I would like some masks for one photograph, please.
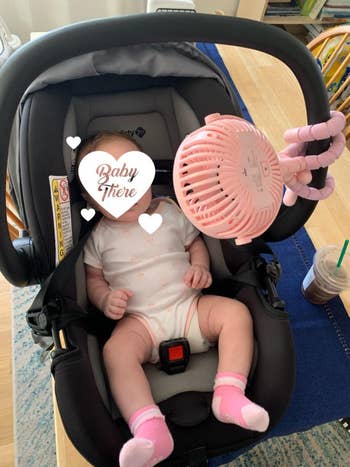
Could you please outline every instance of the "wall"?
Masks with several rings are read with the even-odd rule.
[[[11,32],[18,35],[23,42],[29,40],[30,32],[35,31],[39,32],[57,28],[71,23],[94,18],[104,17],[145,12],[147,0],[0,0],[0,14],[7,24]]]
[[[94,18],[105,17],[128,14],[142,13],[146,11],[147,0],[0,0],[0,13],[12,33],[17,34],[21,39],[23,43],[29,39],[31,31],[39,32],[57,28],[67,24]],[[239,0],[218,0],[214,2],[209,0],[195,0],[196,9],[200,12],[207,13],[213,13],[217,9],[222,10],[225,14],[233,16],[235,9],[235,5]]]
[[[209,13],[209,14],[213,13],[217,10],[223,11],[225,15],[235,16],[236,11],[240,0],[194,0],[196,7],[197,11],[203,13]]]

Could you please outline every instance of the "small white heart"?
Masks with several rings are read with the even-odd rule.
[[[140,225],[147,233],[152,234],[161,226],[163,220],[161,215],[157,213],[150,215],[146,213],[142,213],[138,218],[138,221]]]
[[[66,138],[66,142],[73,150],[77,148],[81,142],[81,138],[78,136],[72,137],[70,136]]]
[[[87,209],[88,208],[82,208],[80,212],[82,217],[87,221],[89,221],[94,217],[96,212],[95,209],[91,208]]]

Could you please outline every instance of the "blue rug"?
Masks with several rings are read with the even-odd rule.
[[[285,299],[290,316],[295,343],[297,374],[295,393],[285,417],[271,434],[276,435],[289,433],[304,430],[310,427],[346,416],[350,413],[350,320],[339,297],[335,298],[324,305],[312,305],[304,299],[300,289],[303,278],[310,267],[315,249],[304,228],[286,241],[280,242],[272,246],[280,259],[284,273],[278,289],[281,296]]]
[[[52,394],[51,389],[50,360],[41,363],[42,350],[33,342],[30,330],[26,321],[26,313],[39,289],[38,285],[20,289],[13,287],[11,291],[12,302],[13,340],[12,344],[13,358],[14,402],[15,458],[17,467],[54,467],[56,463],[56,457],[54,423]]]
[[[315,249],[304,227],[290,238],[270,245],[281,261],[283,274],[278,287],[279,294],[285,300],[290,317],[295,342],[297,375],[294,395],[284,417],[276,427],[267,434],[266,438],[280,436],[303,431],[320,424],[348,416],[350,412],[350,320],[339,297],[323,305],[313,305],[306,301],[301,292],[301,284],[304,277],[311,265]],[[244,116],[247,120],[252,121],[247,108],[241,99],[237,90],[215,45],[211,44],[197,44],[198,48],[215,62],[228,79],[241,104]],[[235,452],[234,455],[220,457],[220,463],[227,462],[237,456],[245,450]]]

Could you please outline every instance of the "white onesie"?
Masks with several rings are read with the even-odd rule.
[[[158,346],[161,341],[186,336],[193,320],[198,329],[198,317],[192,320],[201,291],[188,287],[184,284],[184,276],[190,265],[189,254],[184,248],[189,246],[200,232],[189,222],[175,202],[168,198],[156,198],[151,202],[159,205],[154,211],[162,215],[162,225],[152,234],[147,233],[136,221],[132,223],[113,221],[103,218],[93,230],[84,248],[84,262],[92,266],[103,270],[103,274],[111,289],[128,288],[133,292],[133,296],[129,298],[126,313],[132,315],[142,321],[150,333],[154,344],[151,362],[158,362]],[[201,341],[197,351],[205,351],[210,347],[197,331],[193,331]]]

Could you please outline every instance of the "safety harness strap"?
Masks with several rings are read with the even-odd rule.
[[[75,270],[75,264],[93,228],[99,221],[102,217],[100,213],[96,213],[93,219],[89,222],[86,221],[82,222],[81,233],[79,241],[68,254],[59,264],[53,272],[46,278],[27,313],[27,322],[35,335],[44,336],[50,336],[52,331],[52,322],[55,321],[58,329],[62,328],[69,322],[80,318],[86,316],[86,312],[81,309],[73,298],[68,297],[65,291],[68,282],[72,280],[72,276]]]

